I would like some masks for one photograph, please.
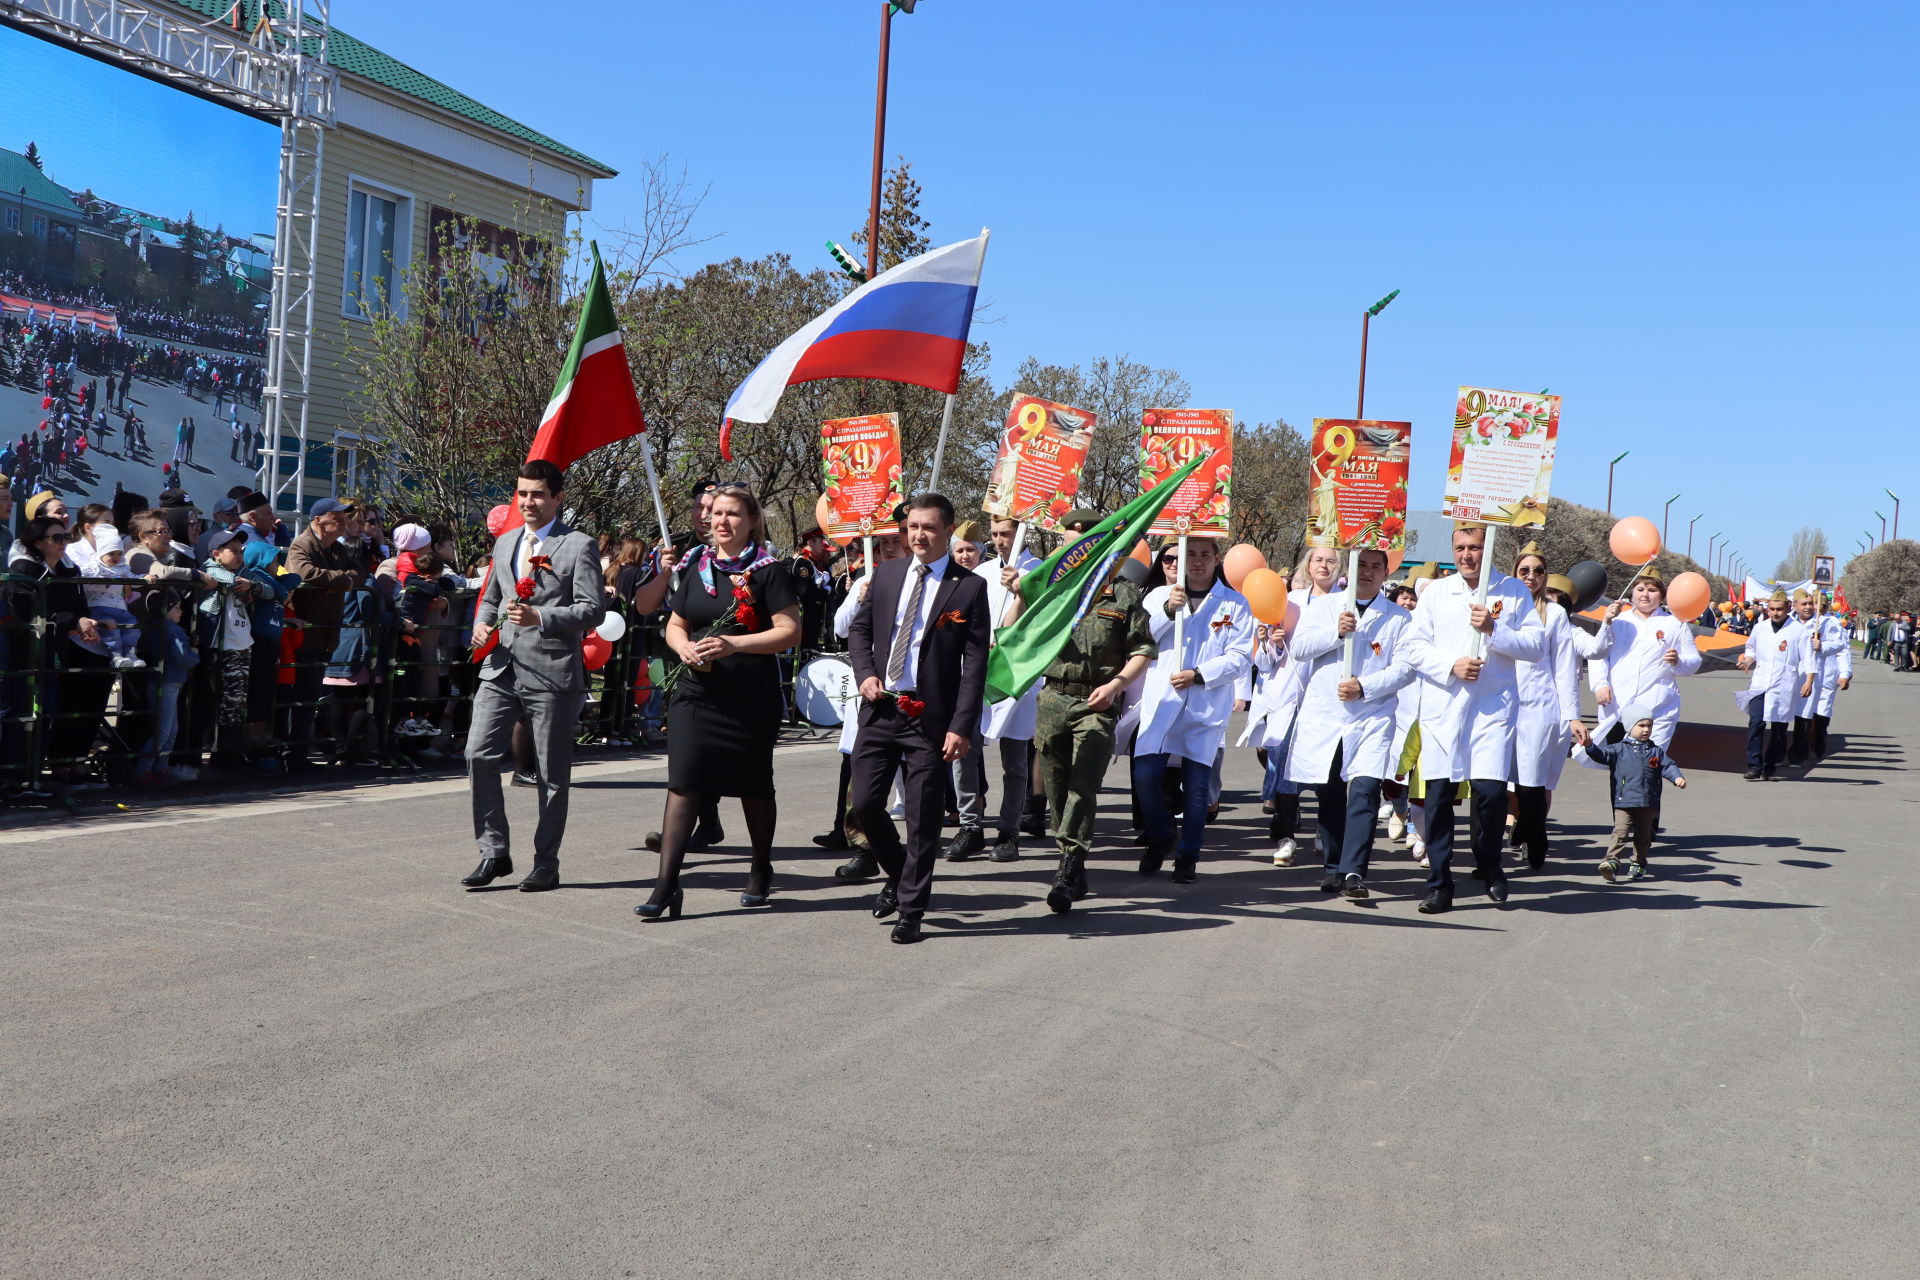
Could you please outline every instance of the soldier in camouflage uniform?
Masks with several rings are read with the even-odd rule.
[[[1053,834],[1062,855],[1046,904],[1056,913],[1070,912],[1073,902],[1088,895],[1084,861],[1089,857],[1100,788],[1112,758],[1118,699],[1125,688],[1139,678],[1158,655],[1138,586],[1117,577],[1121,559],[1052,664],[1044,672],[1045,682],[1038,697],[1035,748],[1047,798]],[[1017,575],[1010,567],[1002,578],[1017,594]]]

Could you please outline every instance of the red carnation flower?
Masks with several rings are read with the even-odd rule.
[[[536,584],[533,578],[527,577],[517,580],[515,587],[516,596],[522,601],[530,601],[536,592]]]
[[[737,586],[732,589],[732,597],[737,601],[744,603],[750,602],[752,598],[751,590],[744,586]]]
[[[736,618],[740,626],[747,631],[753,631],[758,629],[759,623],[757,613],[750,604],[741,604],[736,611]]]
[[[925,702],[904,694],[896,697],[897,705],[902,713],[909,718],[917,718],[925,711]]]

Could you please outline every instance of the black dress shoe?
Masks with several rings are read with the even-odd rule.
[[[509,857],[489,857],[483,859],[472,873],[461,880],[461,884],[468,887],[483,887],[495,880],[512,874],[513,866]]]
[[[1451,895],[1439,890],[1430,891],[1417,909],[1421,914],[1440,914],[1451,910],[1452,904],[1452,899]]]
[[[516,887],[523,892],[536,892],[557,889],[560,884],[557,869],[549,867],[536,867]]]
[[[1509,896],[1508,882],[1504,878],[1489,882],[1486,886],[1486,892],[1489,899],[1497,903],[1503,903],[1507,901]]]
[[[849,847],[849,842],[843,830],[837,829],[812,837],[812,842],[819,847],[832,850],[845,849]]]
[[[1761,780],[1762,776],[1761,770],[1754,768],[1750,768],[1743,774],[1744,780],[1750,781]]]
[[[511,778],[511,785],[518,787],[537,787],[541,784],[537,775],[515,771]]]
[[[722,843],[725,837],[724,829],[717,823],[700,823],[691,834],[687,844],[688,851],[702,851],[713,847]]]
[[[1018,836],[1002,834],[989,855],[990,861],[1000,863],[1017,861],[1020,857]]]
[[[1148,843],[1137,868],[1138,874],[1145,876],[1157,875],[1162,868],[1168,854],[1172,851],[1168,844]]]
[[[1357,873],[1349,873],[1344,879],[1341,892],[1346,898],[1358,900],[1369,898],[1369,893],[1361,876]]]
[[[870,852],[859,851],[849,861],[834,870],[835,879],[845,882],[858,882],[873,879],[879,872],[877,860]]]
[[[1175,857],[1170,879],[1174,883],[1192,883],[1196,878],[1196,871],[1197,859]]]
[[[913,944],[922,940],[921,920],[919,914],[905,915],[896,923],[891,932],[890,941],[896,944]]]
[[[964,826],[956,833],[947,846],[944,855],[946,860],[957,862],[964,861],[982,851],[985,846],[984,834],[981,828],[976,826]]]
[[[1042,838],[1046,833],[1047,818],[1044,814],[1023,816],[1020,829],[1023,834]]]
[[[884,885],[877,894],[872,905],[871,911],[874,919],[885,919],[897,910],[898,902],[896,887],[890,885]]]
[[[1529,849],[1527,857],[1527,864],[1530,869],[1536,871],[1543,869],[1546,862],[1546,855],[1544,851],[1535,852]]]
[[[1342,877],[1336,872],[1331,872],[1324,875],[1318,889],[1323,893],[1331,894],[1340,892],[1342,888]]]

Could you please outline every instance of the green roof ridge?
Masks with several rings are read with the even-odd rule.
[[[617,171],[585,154],[500,113],[336,27],[330,28],[329,63],[339,70],[439,108],[500,133],[594,167],[611,177]],[[166,0],[171,4],[209,20],[225,18],[233,9],[233,0]],[[241,0],[247,29],[251,32],[258,24],[262,6],[261,0]],[[269,0],[271,14],[282,17],[287,10],[279,0]]]

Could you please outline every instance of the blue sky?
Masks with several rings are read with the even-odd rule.
[[[6,27],[0,27],[0,64],[5,70],[0,96],[0,147],[21,153],[30,139],[38,144],[47,175],[73,191],[90,187],[100,196],[159,215],[181,218],[190,210],[204,226],[222,225],[229,234],[244,236],[273,230],[279,134],[276,127],[127,73]]]
[[[1918,7],[1901,3],[1419,4],[1038,3],[1033,0],[927,0],[897,19],[888,153],[913,159],[938,241],[994,228],[985,284],[998,382],[1027,354],[1069,363],[1118,352],[1183,373],[1198,403],[1295,423],[1352,413],[1360,310],[1394,287],[1405,292],[1373,327],[1368,411],[1416,423],[1415,502],[1437,504],[1454,389],[1461,382],[1561,393],[1567,399],[1555,494],[1603,506],[1607,460],[1623,450],[1614,510],[1654,517],[1674,491],[1675,543],[1697,511],[1697,554],[1716,531],[1766,573],[1798,523],[1821,524],[1844,559],[1888,504],[1882,486],[1912,494],[1902,525],[1920,534],[1920,447],[1914,436],[1916,160]],[[865,216],[878,3],[865,0],[578,3],[535,23],[524,5],[475,0],[452,22],[443,8],[336,0],[333,19],[360,38],[629,173],[662,153],[711,190],[700,220],[713,256],[785,250],[810,265]],[[593,220],[615,226],[635,215],[638,183],[603,183]]]

